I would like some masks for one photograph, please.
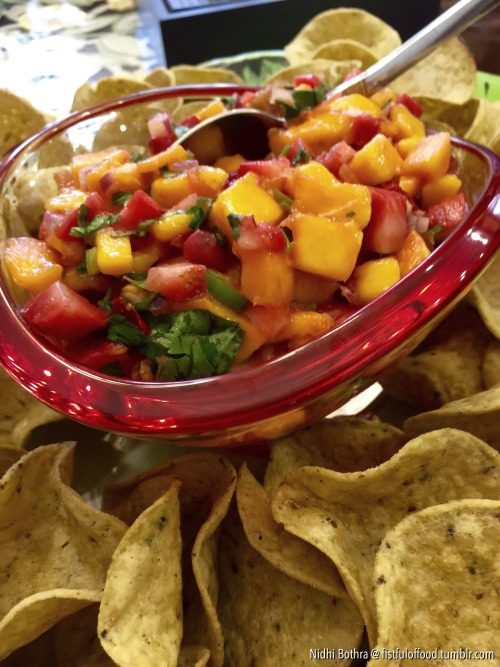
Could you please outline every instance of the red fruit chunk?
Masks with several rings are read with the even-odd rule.
[[[201,295],[206,291],[206,266],[198,264],[191,264],[186,262],[175,264],[158,265],[150,268],[146,279],[144,282],[146,289],[155,292],[168,299],[175,302],[183,302]]]
[[[374,187],[370,188],[372,200],[372,211],[369,224],[364,230],[363,249],[382,254],[389,254],[398,252],[401,248],[408,232],[406,197],[398,192]]]

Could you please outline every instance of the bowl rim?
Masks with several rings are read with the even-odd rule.
[[[70,417],[91,426],[129,435],[201,437],[206,434],[243,428],[250,423],[260,423],[304,406],[345,383],[366,383],[367,376],[375,375],[397,349],[424,327],[428,326],[443,309],[457,302],[486,268],[500,245],[500,158],[486,148],[458,138],[452,138],[452,146],[475,155],[488,167],[489,173],[479,199],[459,227],[415,269],[379,297],[320,338],[270,361],[240,369],[222,376],[168,383],[150,383],[113,378],[81,367],[58,354],[27,328],[4,281],[0,275],[0,311],[4,323],[0,331],[0,363],[15,380],[44,403]],[[248,91],[256,91],[256,87],[231,84],[197,84],[144,91],[73,113],[52,123],[13,150],[0,166],[0,188],[18,158],[51,138],[84,121],[135,104],[179,96],[221,96]],[[451,242],[456,251],[447,253]],[[465,267],[461,263],[464,256],[469,260]]]

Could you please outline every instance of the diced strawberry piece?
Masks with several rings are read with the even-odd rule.
[[[339,170],[343,164],[348,164],[356,154],[355,149],[349,145],[346,141],[342,140],[331,147],[328,151],[321,154],[316,159],[323,164],[330,172],[336,176],[339,176]]]
[[[219,244],[215,235],[211,232],[207,230],[199,229],[190,234],[185,240],[182,247],[184,257],[190,262],[194,264],[202,264],[209,268],[222,272],[226,271],[234,264],[234,258],[230,252]]]
[[[323,85],[323,80],[319,75],[310,73],[312,74],[306,74],[298,75],[294,78],[293,83],[294,87],[299,87],[297,86],[305,85],[309,86],[313,89]]]
[[[397,253],[401,248],[408,232],[408,220],[406,198],[401,194],[397,192],[380,188],[371,187],[372,211],[369,224],[364,230],[363,248],[380,254]]]
[[[240,178],[249,172],[253,172],[259,177],[263,179],[267,182],[275,183],[286,177],[286,173],[290,168],[290,160],[286,157],[281,156],[273,159],[248,161],[241,163],[238,168],[236,174],[236,178]]]
[[[162,214],[163,210],[160,206],[152,197],[142,190],[136,190],[121,211],[119,215],[119,220],[114,224],[115,229],[132,230],[137,228],[138,224],[145,221],[159,218]]]
[[[352,116],[350,134],[350,142],[355,149],[360,149],[372,139],[380,132],[381,119],[373,116],[367,113],[362,113]]]
[[[171,264],[157,265],[149,269],[147,277],[144,283],[147,289],[175,302],[183,302],[201,295],[206,291],[206,266],[199,264],[193,264],[186,262]]]
[[[126,318],[131,323],[142,331],[145,335],[149,335],[150,331],[150,327],[135,307],[121,296],[116,296],[111,303],[111,312],[115,315],[120,315]]]
[[[427,215],[429,219],[429,228],[439,226],[440,230],[435,237],[438,242],[443,241],[463,220],[467,211],[467,204],[463,193],[458,193],[447,198],[437,204],[430,207],[427,211]]]
[[[409,95],[405,93],[397,97],[397,102],[404,105],[412,114],[418,118],[420,118],[423,113],[423,108],[418,101]]]
[[[287,248],[287,240],[282,229],[271,224],[264,222],[257,224],[252,216],[243,216],[240,221],[238,238],[233,242],[233,248],[236,254],[247,251],[266,250],[274,252],[284,252]]]
[[[57,281],[41,293],[29,300],[21,311],[26,321],[42,334],[61,343],[81,340],[91,333],[106,326],[108,317],[103,311],[60,281]]]

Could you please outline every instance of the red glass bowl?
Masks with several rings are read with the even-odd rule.
[[[138,438],[159,439],[198,446],[227,446],[276,437],[325,416],[342,405],[376,380],[379,373],[415,348],[429,332],[465,295],[493,257],[500,243],[500,159],[483,147],[454,138],[452,147],[459,162],[470,213],[458,229],[418,267],[392,288],[326,335],[274,360],[218,377],[171,383],[144,383],[113,378],[89,371],[64,359],[29,330],[18,312],[18,304],[4,271],[0,282],[0,363],[27,391],[68,417],[97,428]],[[92,149],[95,136],[103,135],[103,125],[114,130],[108,133],[116,144],[116,133],[122,132],[128,143],[134,126],[145,126],[141,118],[160,106],[182,98],[222,96],[251,89],[222,85],[182,86],[143,92],[74,114],[49,126],[12,152],[0,167],[0,195],[3,202],[12,195],[12,189],[19,172],[37,169],[44,150],[53,153],[53,144],[64,139],[67,147]],[[20,235],[21,231],[8,228],[7,234]]]

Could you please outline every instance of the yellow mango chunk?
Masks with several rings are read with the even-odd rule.
[[[166,167],[170,168],[174,164],[185,160],[189,158],[189,154],[183,146],[175,145],[176,146],[171,146],[165,150],[137,162],[137,168],[140,173],[148,173],[156,171]]]
[[[88,195],[89,194],[79,190],[67,189],[69,190],[64,190],[57,195],[46,202],[45,209],[52,212],[59,212],[63,213],[69,211],[73,211],[79,208],[85,201]]]
[[[301,270],[333,280],[344,281],[348,279],[354,269],[359,252],[362,244],[363,234],[356,223],[352,221],[331,220],[324,217],[300,214],[296,214],[291,218],[290,225],[293,235],[293,246],[292,257],[294,267]]]
[[[412,229],[408,234],[401,248],[395,256],[399,265],[401,278],[406,275],[430,254],[430,251],[423,238],[416,230]]]
[[[273,252],[263,250],[240,253],[241,269],[241,279],[240,290],[254,305],[287,306],[293,298],[294,280],[294,271],[289,253]]]
[[[377,118],[382,115],[382,111],[379,105],[371,99],[360,94],[355,93],[348,95],[342,96],[336,99],[328,105],[330,109],[340,111],[356,111],[362,113],[367,113]]]
[[[214,116],[218,115],[227,111],[222,101],[220,100],[213,100],[206,105],[196,113],[196,116],[202,121]]]
[[[57,254],[45,245],[43,241],[30,237],[10,237],[5,243],[3,254],[5,265],[12,279],[16,285],[25,289],[34,295],[39,294],[55,282],[61,279],[63,271],[62,265],[58,263]]]
[[[362,306],[368,304],[400,280],[400,270],[398,261],[395,257],[390,256],[373,260],[369,260],[360,265],[355,269],[349,282],[349,287],[353,293],[357,303]]]
[[[105,275],[120,276],[133,270],[133,259],[131,247],[130,238],[126,236],[112,236],[110,228],[105,228],[96,232],[95,239],[95,245],[97,250],[96,259],[99,270]]]
[[[132,272],[142,274],[147,272],[149,268],[159,260],[162,254],[159,242],[154,238],[146,237],[140,248],[132,251],[132,262],[133,260]]]
[[[116,150],[110,154],[97,165],[86,173],[86,182],[85,189],[90,192],[96,191],[102,193],[103,189],[101,185],[101,180],[104,175],[118,167],[127,163],[130,162],[130,154],[124,150]]]
[[[444,199],[458,193],[462,184],[460,178],[454,174],[448,174],[436,180],[426,184],[422,188],[422,203],[425,209],[440,202]]]
[[[285,211],[266,190],[259,186],[257,177],[254,173],[249,172],[220,193],[217,197],[209,213],[209,220],[212,226],[216,226],[218,230],[230,240],[232,239],[232,230],[228,220],[228,215],[232,213],[239,215],[253,215],[257,223],[266,222],[272,224],[278,224],[285,216]]]
[[[308,213],[336,219],[353,219],[361,230],[368,224],[371,214],[371,196],[367,186],[340,182],[326,168],[315,160],[296,168],[293,172],[289,182],[289,186],[294,202],[293,209],[303,213]]]
[[[422,185],[422,179],[414,176],[408,176],[402,175],[399,179],[399,185],[404,192],[410,196],[414,197],[420,192]]]
[[[228,175],[224,169],[210,166],[201,166],[195,169],[194,169],[189,172],[189,177],[191,184],[192,190],[201,196],[213,197],[221,191],[226,182]]]
[[[396,147],[399,153],[403,159],[405,158],[414,150],[421,139],[416,136],[412,136],[414,137],[409,137],[401,139],[396,142]]]
[[[425,137],[425,125],[420,119],[413,115],[405,105],[401,104],[393,104],[390,109],[389,115],[390,119],[394,122],[398,129],[398,138],[402,139],[411,137],[415,137],[421,139]]]
[[[70,166],[73,179],[75,184],[79,185],[79,175],[82,169],[86,169],[93,166],[97,167],[103,163],[109,166],[118,165],[130,161],[131,157],[129,152],[123,149],[109,148],[101,151],[77,154],[72,158]]]
[[[451,147],[450,136],[448,132],[439,132],[423,138],[407,156],[404,161],[402,168],[402,173],[409,175],[418,176],[427,181],[436,180],[446,174],[449,168],[451,152]]]
[[[189,230],[192,219],[192,215],[183,211],[177,212],[174,211],[163,214],[161,218],[150,227],[150,233],[158,240],[164,242],[170,241],[177,236]]]
[[[362,148],[358,151],[349,164],[352,171],[361,183],[369,185],[378,185],[393,178],[398,175],[403,163],[403,161],[396,149],[388,138],[382,134],[377,134]]]
[[[390,102],[395,101],[397,97],[396,93],[390,87],[385,87],[381,89],[374,92],[369,98],[383,110]]]
[[[130,162],[114,168],[112,169],[113,181],[110,187],[105,190],[107,196],[114,192],[130,192],[141,189],[144,189],[145,184],[143,180],[142,174],[138,171],[136,163]]]
[[[295,269],[293,301],[305,304],[316,304],[328,301],[339,288],[338,282],[333,280],[327,279],[320,276],[305,272]]]
[[[290,318],[287,324],[280,332],[278,340],[290,340],[289,346],[293,348],[317,338],[333,328],[335,323],[333,317],[328,313],[321,313],[313,311],[297,311],[291,313]]]
[[[72,267],[64,270],[62,281],[63,282],[74,291],[79,293],[89,290],[94,290],[104,292],[109,285],[107,278],[100,274],[90,275],[88,273],[80,274],[77,267]]]
[[[171,176],[157,178],[152,182],[151,189],[151,195],[163,208],[170,208],[174,206],[183,199],[192,193],[191,184],[187,173],[181,173]]]
[[[222,169],[228,174],[235,172],[242,163],[246,161],[244,157],[240,154],[233,155],[220,157],[214,164],[214,167]]]
[[[268,133],[269,143],[272,152],[276,155],[281,154],[283,150],[295,140],[302,139],[313,154],[317,155],[323,151],[327,150],[335,143],[347,138],[351,125],[351,119],[348,115],[335,110],[322,109],[320,114],[313,115],[305,121],[291,126],[287,129],[271,128]]]

